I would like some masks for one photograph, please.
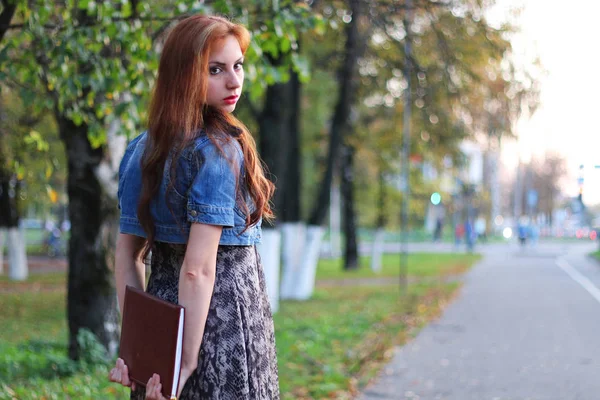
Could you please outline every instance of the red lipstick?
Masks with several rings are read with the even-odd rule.
[[[237,101],[239,96],[235,95],[231,96],[230,96],[222,100],[226,103],[226,104],[231,105],[235,104]]]

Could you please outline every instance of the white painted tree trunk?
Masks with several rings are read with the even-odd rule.
[[[120,163],[124,155],[128,142],[127,137],[121,134],[121,120],[117,118],[110,123],[107,128],[107,146],[104,159],[100,163],[94,172],[106,194],[117,202],[118,192],[118,174]],[[110,239],[113,249],[116,248],[116,240],[119,231],[118,226],[118,220],[106,226],[110,229],[105,233]],[[107,346],[111,357],[115,357],[118,347],[118,339],[120,335],[111,334],[111,339]],[[105,325],[110,333],[119,328],[111,322],[105,320]],[[123,99],[127,101],[131,99],[131,95],[127,92],[123,94]],[[116,290],[115,291],[115,307],[118,313],[118,302]],[[111,258],[110,263],[114,264],[114,258]],[[147,268],[149,264],[146,264]]]
[[[305,248],[303,253],[299,278],[296,284],[296,289],[294,292],[294,298],[297,300],[308,300],[312,295],[314,291],[317,264],[319,259],[321,244],[324,233],[324,228],[320,226],[315,226],[311,225],[307,227],[306,236]]]
[[[383,253],[384,243],[385,230],[382,228],[378,228],[375,233],[374,239],[372,244],[371,255],[371,269],[375,272],[380,272],[382,268],[382,257]]]
[[[107,129],[107,149],[105,153],[105,157],[100,163],[95,171],[96,175],[101,183],[103,188],[110,197],[117,200],[118,184],[118,173],[121,160],[125,152],[127,145],[127,139],[125,135],[120,135],[121,123],[120,119],[114,119],[109,125]],[[130,96],[127,92],[124,96]]]
[[[329,256],[332,258],[340,258],[342,253],[341,250],[341,197],[339,184],[333,184],[331,190],[330,222],[330,252]]]
[[[6,229],[4,228],[0,228],[0,274],[3,274],[4,270],[3,268],[4,264],[3,265],[4,259],[4,245],[6,233]]]
[[[262,229],[262,241],[257,246],[265,276],[266,285],[272,313],[277,312],[279,304],[279,280],[281,245],[281,232],[275,229]]]
[[[282,263],[282,271],[281,290],[280,295],[281,299],[295,299],[294,295],[298,282],[302,265],[302,260],[305,254],[306,228],[306,224],[300,222],[295,223],[284,223],[281,225],[282,239],[282,251],[281,255]]]
[[[26,280],[28,276],[28,269],[23,232],[18,227],[8,228],[8,240],[7,240],[9,267],[9,279],[19,281]]]

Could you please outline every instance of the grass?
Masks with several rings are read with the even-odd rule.
[[[408,271],[408,275],[414,277],[423,277],[441,275],[459,274],[464,272],[475,262],[481,259],[481,256],[477,254],[427,253],[410,253],[407,259]],[[391,277],[398,276],[400,263],[400,254],[385,254],[382,258],[382,270],[378,273],[371,270],[370,265],[371,260],[370,257],[361,257],[359,261],[359,267],[357,270],[347,271],[342,270],[343,262],[341,259],[323,259],[319,261],[317,272],[317,280],[324,279]]]
[[[6,292],[9,284],[4,277],[0,282],[0,303],[2,310],[0,314],[0,399],[109,399],[126,398],[126,390],[107,382],[108,366],[104,362],[83,363],[77,364],[67,358],[66,291],[66,275],[62,273],[51,273],[31,276],[26,282],[10,283],[12,291]],[[44,288],[38,291],[34,288]]]
[[[66,314],[66,293],[65,289],[55,291],[39,292],[20,292],[0,294],[0,301],[2,311],[0,315],[0,344],[16,344],[32,340],[46,340],[50,338],[57,341],[66,342],[67,337]]]
[[[591,254],[594,257],[599,260],[600,260],[600,250],[598,251],[597,251]]]
[[[0,275],[0,288],[4,286],[11,285],[11,287],[19,287],[19,285],[29,286],[42,285],[51,285],[62,286],[66,284],[66,272],[54,272],[50,273],[29,274],[25,281],[18,282],[10,280],[7,274],[3,275]]]
[[[345,288],[330,288],[326,290],[317,290],[312,300],[302,303],[284,302],[279,313],[275,317],[282,399],[300,399],[349,398],[374,375],[389,357],[392,345],[402,343],[428,320],[437,315],[441,306],[449,299],[457,284],[435,286],[425,285],[412,285],[407,299],[401,299],[397,287],[366,287],[354,288],[350,291]]]
[[[409,294],[401,299],[396,286],[344,287],[330,287],[316,290],[312,299],[305,302],[284,301],[274,318],[276,333],[281,392],[283,399],[351,398],[381,367],[388,360],[394,345],[402,343],[418,332],[419,328],[438,315],[459,287],[457,283],[446,284],[439,280],[426,283],[409,285]],[[66,358],[67,331],[65,309],[66,283],[64,273],[32,275],[23,283],[0,281],[0,399],[127,399],[127,391],[107,381],[108,366],[102,362],[75,364]],[[414,276],[434,276],[466,269],[479,258],[473,255],[416,255],[410,255],[409,268]],[[357,274],[337,272],[334,261],[324,259],[319,265],[318,278],[337,279]],[[384,257],[383,274],[396,274],[398,255]],[[358,272],[368,275],[368,271]]]

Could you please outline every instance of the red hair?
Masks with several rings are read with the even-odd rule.
[[[142,189],[138,206],[138,218],[148,238],[143,251],[144,257],[148,254],[155,240],[155,229],[150,210],[151,199],[158,193],[167,159],[173,149],[175,160],[184,148],[192,143],[202,129],[213,143],[223,152],[219,143],[237,140],[243,152],[245,169],[244,180],[246,192],[238,185],[236,198],[245,199],[244,192],[253,200],[256,209],[250,214],[243,200],[241,205],[247,213],[246,229],[263,218],[270,219],[274,217],[269,203],[274,191],[274,186],[265,176],[262,162],[257,153],[255,141],[244,124],[229,113],[206,105],[209,56],[213,48],[230,35],[236,38],[244,55],[250,43],[250,35],[246,28],[220,17],[197,15],[185,19],[178,23],[169,34],[163,48],[156,81],[149,109],[148,138],[142,161]],[[176,163],[174,159],[170,166],[174,173]]]

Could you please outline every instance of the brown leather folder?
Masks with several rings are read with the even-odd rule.
[[[179,380],[183,339],[184,316],[185,312],[183,307],[160,299],[141,290],[127,286],[125,294],[119,357],[123,359],[129,370],[130,379],[144,387],[155,372],[160,376],[163,395],[168,399],[176,397]]]

